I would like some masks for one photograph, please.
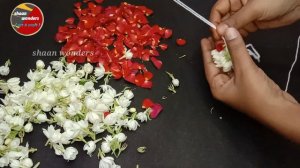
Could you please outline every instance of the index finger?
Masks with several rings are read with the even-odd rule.
[[[210,15],[210,20],[213,24],[217,25],[222,22],[222,17],[228,13],[229,13],[231,9],[230,5],[231,5],[229,0],[220,0],[216,2],[216,3],[212,8]],[[219,40],[220,38],[220,37],[215,29],[212,29],[212,33],[214,38],[215,39]]]

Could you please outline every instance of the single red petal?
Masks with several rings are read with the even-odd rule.
[[[154,104],[152,100],[148,98],[147,98],[145,99],[144,99],[142,104],[142,108],[145,109],[153,107]]]
[[[147,81],[151,80],[153,77],[153,73],[152,73],[148,71],[146,71],[145,73],[144,71],[144,76]]]
[[[135,84],[135,79],[136,75],[133,73],[130,74],[124,77],[125,80],[131,83]]]
[[[186,40],[181,38],[180,38],[176,40],[176,42],[178,46],[182,46],[186,45]]]
[[[141,86],[142,88],[151,89],[153,85],[154,84],[150,81],[145,80],[143,84]]]
[[[219,41],[215,43],[216,49],[219,53],[221,51],[224,50],[225,46],[225,45],[223,41]]]
[[[162,49],[160,50],[163,50],[164,51],[168,49],[168,45],[166,44],[162,44],[158,46]]]
[[[170,29],[165,29],[164,36],[165,39],[167,39],[171,37],[173,33],[174,32]]]
[[[75,61],[75,56],[66,56],[66,59],[68,63],[74,63]]]
[[[151,60],[154,65],[157,69],[161,69],[162,65],[162,61],[159,60],[154,57],[151,57]]]
[[[144,76],[142,74],[138,74],[137,76],[136,74],[135,80],[135,84],[138,86],[142,86],[144,84],[145,80]]]
[[[74,24],[75,18],[72,17],[67,19],[64,21],[68,24]]]
[[[103,113],[104,117],[105,118],[111,113],[109,112],[105,112]]]
[[[154,104],[152,108],[151,109],[150,116],[152,119],[156,119],[161,112],[162,112],[163,108],[160,104]]]

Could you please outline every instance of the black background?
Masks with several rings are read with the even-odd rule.
[[[115,161],[125,168],[133,168],[138,164],[143,168],[300,168],[300,146],[292,143],[244,115],[214,100],[211,95],[205,79],[199,44],[200,39],[210,35],[209,27],[177,5],[171,0],[128,0],[129,3],[144,5],[154,9],[154,15],[150,17],[151,23],[172,28],[174,32],[172,39],[168,41],[170,48],[165,52],[161,52],[164,65],[163,70],[157,71],[149,64],[150,69],[155,72],[154,85],[153,90],[135,89],[135,104],[140,105],[143,98],[149,97],[163,104],[165,109],[158,119],[142,125],[135,133],[128,132],[128,149]],[[0,62],[4,63],[9,57],[13,63],[10,77],[19,76],[24,80],[29,69],[35,67],[35,61],[42,58],[46,63],[59,57],[33,57],[32,52],[38,49],[42,50],[59,51],[61,45],[55,42],[54,37],[58,26],[62,24],[67,17],[73,16],[73,0],[48,0],[36,1],[32,0],[26,1],[37,4],[43,11],[45,18],[44,26],[38,34],[30,37],[23,37],[14,32],[9,22],[11,11],[22,1],[16,0],[0,0],[0,7],[1,11],[0,18]],[[300,26],[299,22],[288,27],[278,29],[261,31],[251,34],[245,41],[253,43],[262,56],[261,63],[257,64],[275,81],[284,89],[289,68],[294,59],[296,44]],[[34,132],[27,135],[26,139],[30,145],[39,149],[32,157],[35,162],[41,161],[41,168],[51,167],[60,168],[66,167],[79,168],[89,167],[94,168],[98,167],[99,160],[94,155],[91,159],[82,150],[83,144],[74,145],[80,150],[77,160],[69,162],[64,161],[62,157],[55,156],[54,151],[44,146],[46,139],[42,132],[40,126],[36,126]],[[215,0],[183,0],[197,11],[207,17]],[[294,70],[290,86],[290,93],[300,100],[300,78],[300,63],[298,62]],[[173,95],[168,92],[166,88],[169,83],[168,77],[162,72],[166,70],[172,72],[180,79],[181,84],[177,94]],[[187,38],[188,44],[184,47],[176,47],[175,40],[179,37]],[[136,148],[140,146],[148,146],[147,152],[143,155],[136,153]],[[104,5],[119,4],[122,0],[107,0]],[[112,82],[119,90],[126,84],[122,81]],[[168,96],[168,100],[161,100],[161,96]],[[177,58],[184,54],[188,56],[182,59]],[[209,112],[214,107],[213,114]]]

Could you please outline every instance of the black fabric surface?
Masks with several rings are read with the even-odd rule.
[[[129,3],[144,5],[154,9],[154,14],[150,19],[151,23],[173,28],[174,32],[172,39],[167,41],[170,47],[166,52],[161,52],[164,65],[163,70],[157,71],[149,64],[150,69],[155,72],[154,85],[152,90],[136,88],[134,92],[136,96],[134,104],[139,106],[144,97],[149,97],[163,104],[164,110],[158,119],[142,125],[136,132],[127,132],[129,148],[115,161],[125,168],[134,168],[138,164],[143,168],[300,168],[300,146],[290,142],[253,120],[213,99],[210,93],[204,74],[199,42],[201,38],[210,36],[209,27],[177,5],[171,0],[128,0]],[[0,18],[1,22],[0,29],[0,62],[2,63],[9,58],[12,62],[11,77],[19,76],[26,81],[26,74],[30,68],[35,68],[35,60],[42,59],[46,62],[59,59],[56,57],[33,57],[32,52],[38,49],[42,50],[59,51],[61,45],[55,42],[54,37],[58,26],[62,24],[67,17],[73,16],[73,0],[47,0],[37,1],[31,0],[25,1],[37,4],[43,11],[45,18],[44,26],[38,34],[30,37],[23,37],[14,32],[10,24],[10,15],[15,6],[24,1],[14,0],[0,0],[1,11]],[[300,33],[300,23],[299,22],[288,27],[261,31],[251,34],[246,40],[253,43],[262,56],[261,63],[257,64],[283,89],[284,88],[290,66],[294,59],[297,38]],[[39,149],[32,157],[35,162],[41,162],[40,168],[62,168],[66,167],[75,168],[98,168],[99,161],[95,155],[91,158],[82,151],[83,144],[74,145],[80,150],[77,160],[69,162],[64,161],[62,157],[55,156],[53,149],[44,146],[46,139],[42,132],[41,126],[35,126],[34,132],[25,137],[31,146]],[[215,0],[183,0],[189,5],[207,18]],[[290,93],[300,100],[300,61],[295,67],[291,80]],[[172,95],[166,90],[170,79],[164,74],[165,70],[172,72],[180,79],[181,85],[177,94]],[[176,47],[175,40],[179,37],[186,38],[188,43],[185,47]],[[146,153],[141,155],[135,151],[138,146],[144,146],[148,148]],[[114,86],[120,91],[126,82],[122,81],[112,82]],[[107,0],[104,5],[119,4],[122,0]],[[181,59],[177,58],[185,53],[187,57]],[[168,96],[168,100],[161,100],[161,96]],[[213,114],[209,112],[214,107]]]

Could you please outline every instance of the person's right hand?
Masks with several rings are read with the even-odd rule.
[[[210,19],[215,25],[219,25],[218,28],[218,33],[213,29],[213,34],[215,39],[220,39],[219,34],[223,34],[225,29],[228,27],[234,27],[239,30],[242,35],[246,36],[249,32],[253,32],[259,29],[263,29],[274,28],[283,26],[291,24],[300,19],[300,0],[218,0],[213,7],[211,12]]]

